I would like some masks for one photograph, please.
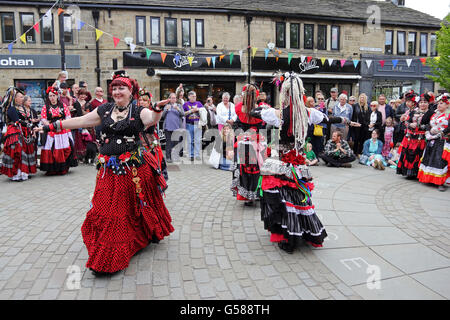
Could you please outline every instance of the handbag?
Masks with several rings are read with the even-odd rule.
[[[323,136],[323,126],[315,124],[314,123],[314,128],[313,135],[316,136]]]

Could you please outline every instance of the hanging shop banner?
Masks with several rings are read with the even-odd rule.
[[[61,55],[44,55],[22,54],[0,54],[0,69],[33,69],[40,68],[61,69]],[[81,68],[79,55],[66,55],[66,69],[79,69]]]
[[[190,71],[200,69],[234,69],[241,70],[241,64],[240,59],[234,59],[229,55],[224,56],[222,59],[214,59],[219,56],[195,54],[195,55],[186,54],[185,52],[181,52],[169,53],[163,58],[160,53],[152,53],[149,55],[145,52],[123,52],[123,67],[148,67],[167,68],[182,71]]]
[[[255,57],[252,62],[252,69],[255,71],[279,70],[284,71],[293,71],[297,73],[303,74],[326,73],[338,73],[359,74],[360,70],[360,64],[355,65],[354,61],[350,60],[337,60],[327,59],[329,60],[322,59],[318,59],[310,57],[306,57],[302,62],[302,58],[292,58],[289,62],[289,58],[279,58],[278,61],[274,58]]]

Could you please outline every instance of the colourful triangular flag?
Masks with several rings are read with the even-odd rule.
[[[57,12],[58,16],[62,13],[66,11],[65,10],[61,8],[58,8]]]
[[[206,60],[209,67],[211,62],[211,57],[207,57],[205,58]]]
[[[322,58],[320,59],[323,67],[325,64],[326,58]]]
[[[440,56],[436,56],[438,57],[434,57],[435,62],[439,63],[440,61]]]
[[[21,35],[20,38],[23,43],[26,44],[26,33],[25,33]]]
[[[379,62],[382,68],[384,68],[385,60],[380,60]]]
[[[40,33],[39,26],[39,22],[37,23],[33,26],[34,30],[38,33]]]
[[[115,37],[113,37],[114,47],[115,49],[116,47],[120,41],[120,39]]]
[[[9,45],[8,43],[8,49],[11,55],[12,53],[13,43],[12,41]]]
[[[101,36],[102,36],[104,32],[98,29],[96,29],[96,41],[98,41]]]
[[[355,59],[353,59],[353,63],[355,68],[357,68],[357,66],[359,62],[359,60]]]
[[[334,60],[333,58],[328,58],[327,60],[329,64],[329,66],[331,66]]]
[[[346,60],[347,59],[342,59],[340,60],[341,66],[342,67],[344,67]]]
[[[149,59],[150,59],[151,53],[152,55],[152,50],[147,48],[146,49],[146,58]]]
[[[256,54],[257,50],[257,48],[256,47],[252,47],[252,58],[254,58]]]
[[[308,56],[307,59],[307,63],[309,63],[312,59],[313,57],[312,56]]]
[[[420,60],[425,67],[426,64],[426,58],[420,58]]]
[[[263,51],[265,51],[265,60],[267,60],[268,54],[270,50],[270,49],[267,48]]]
[[[243,54],[243,50],[239,50],[240,61],[242,62]]]
[[[194,58],[193,56],[188,56],[188,59],[187,57],[190,66],[192,67],[192,63]]]
[[[411,63],[412,63],[412,59],[406,59],[407,66],[410,67]]]
[[[371,65],[372,61],[373,60],[365,60],[366,62],[367,68],[369,69]]]
[[[290,64],[293,56],[293,53],[288,53],[288,64]]]
[[[301,60],[302,64],[306,58],[306,56],[302,55],[300,56]]]
[[[220,61],[222,61],[222,59],[226,56],[224,55],[220,55],[219,58]]]
[[[166,53],[160,53],[163,64],[165,60],[167,55]]]
[[[86,23],[80,20],[78,20],[78,26],[77,27],[78,31],[82,29],[82,28],[85,24]]]
[[[393,67],[394,69],[397,65],[399,61],[398,59],[394,59],[395,60],[392,60]]]
[[[232,65],[232,61],[234,57],[234,53],[232,53],[234,52],[230,53],[230,65]]]
[[[130,43],[130,48],[131,54],[133,54],[136,47],[137,46],[133,43]]]
[[[180,55],[178,54],[176,54],[175,57],[175,64],[178,65],[180,59]]]
[[[277,55],[276,60],[277,63],[279,59],[279,58]]]
[[[215,64],[216,60],[217,57],[213,56],[212,58],[213,68],[215,68]]]

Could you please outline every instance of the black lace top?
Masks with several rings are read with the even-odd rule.
[[[132,104],[131,103],[129,112],[126,118],[116,122],[110,117],[114,108],[114,103],[107,103],[97,107],[97,112],[101,119],[101,127],[100,152],[101,154],[110,156],[115,155],[120,155],[126,152],[136,151],[140,145],[139,133],[143,131],[144,127],[140,117],[140,113],[143,108]]]

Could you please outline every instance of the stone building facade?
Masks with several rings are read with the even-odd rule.
[[[260,0],[252,7],[232,1],[209,1],[207,6],[201,1],[191,1],[189,7],[181,1],[119,1],[88,0],[84,1],[64,2],[66,11],[86,24],[77,31],[77,19],[67,20],[66,35],[65,54],[73,60],[67,67],[70,82],[87,81],[89,90],[93,90],[98,84],[105,89],[114,70],[125,68],[131,76],[139,80],[140,85],[150,90],[156,99],[163,98],[181,82],[188,90],[195,89],[200,99],[205,100],[207,95],[213,95],[217,102],[222,92],[228,91],[232,94],[239,92],[248,79],[257,83],[271,96],[272,103],[276,103],[276,90],[271,83],[273,72],[278,70],[303,72],[305,87],[309,95],[320,89],[326,94],[334,86],[355,96],[363,91],[371,95],[376,91],[378,81],[384,77],[401,79],[398,91],[406,89],[410,80],[414,79],[414,89],[421,92],[425,89],[438,90],[425,78],[426,68],[413,68],[413,74],[408,70],[389,69],[389,73],[377,72],[375,62],[368,70],[364,59],[398,59],[414,58],[413,66],[419,63],[420,51],[419,39],[421,34],[426,34],[427,56],[432,56],[433,36],[440,27],[440,21],[423,13],[389,3],[377,3],[380,13],[379,25],[368,25],[372,16],[368,9],[374,1],[346,1],[346,8],[337,0],[305,1],[282,0],[277,2]],[[43,42],[43,25],[38,34],[33,30],[35,42],[24,44],[19,40],[14,44],[12,55],[8,52],[9,37],[16,39],[23,33],[23,13],[32,13],[36,23],[53,3],[44,1],[3,1],[0,5],[2,36],[0,59],[1,77],[0,92],[15,84],[24,84],[35,90],[33,94],[38,95],[38,88],[54,81],[60,69],[49,62],[58,60],[61,53],[59,23],[56,8],[52,12],[52,24],[53,41]],[[176,68],[170,63],[177,53],[197,57],[201,61],[210,56],[226,55],[225,59],[217,63],[215,68],[202,63],[195,67]],[[408,40],[409,32],[417,35],[414,51],[398,54],[398,32]],[[41,67],[7,65],[10,58],[31,57],[47,60]],[[95,30],[97,13],[97,28],[106,32],[97,43]],[[132,55],[126,42],[127,38],[138,46]],[[168,53],[166,64],[159,61],[158,52]],[[264,50],[271,42],[275,46],[266,59]],[[151,59],[147,61],[143,46],[152,50]],[[386,39],[387,31],[393,31],[390,47]],[[111,34],[121,40],[115,48]],[[302,63],[301,56],[312,57],[312,61]],[[248,56],[252,52],[249,47],[258,49],[254,58]],[[232,65],[228,61],[230,52],[235,54]],[[335,60],[331,67],[328,60],[322,64],[323,58]],[[351,59],[357,59],[361,62],[355,67]],[[288,63],[288,53],[293,53],[292,61]],[[339,61],[343,59],[348,60],[342,68]],[[50,28],[46,28],[46,38],[50,35]],[[34,97],[34,103],[39,104],[39,97]],[[11,16],[14,22],[11,28]]]

